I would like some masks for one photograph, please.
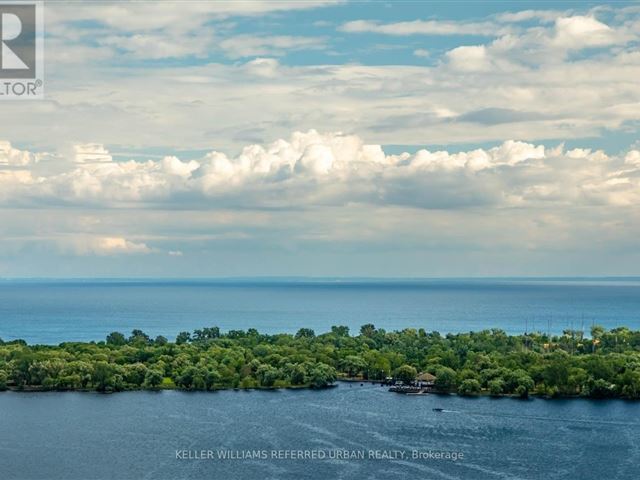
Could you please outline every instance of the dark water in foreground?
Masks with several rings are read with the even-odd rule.
[[[275,391],[196,393],[166,392],[136,392],[107,395],[84,393],[0,393],[0,470],[2,479],[231,479],[393,479],[416,478],[441,479],[637,479],[640,456],[640,402],[575,400],[557,401],[396,395],[381,387],[341,384],[338,388],[322,391]],[[270,457],[275,450],[311,450],[328,454],[339,449],[368,454],[369,450],[422,451],[446,451],[464,454],[460,461],[428,459],[395,459],[241,460],[218,460],[176,459],[176,450],[265,450]],[[443,407],[449,411],[433,412],[433,407]]]
[[[72,340],[101,340],[110,332],[116,330],[126,333],[137,327],[154,336],[163,335],[172,340],[179,331],[217,325],[224,330],[255,328],[264,333],[294,332],[301,327],[314,328],[318,333],[328,331],[332,325],[346,325],[356,332],[363,323],[371,323],[389,330],[411,327],[450,332],[500,328],[512,334],[519,334],[528,329],[560,333],[563,329],[584,327],[587,332],[594,321],[606,327],[625,326],[640,330],[640,280],[490,280],[353,281],[158,281],[133,282],[77,281],[30,282],[0,281],[0,338],[7,340],[22,338],[31,343],[56,343]]]

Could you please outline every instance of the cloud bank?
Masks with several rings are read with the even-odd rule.
[[[53,3],[46,5],[46,99],[38,102],[4,102],[0,145],[0,275],[296,275],[400,275],[637,274],[640,261],[636,240],[640,234],[638,126],[640,122],[640,8],[620,4],[552,10],[505,11],[499,4],[453,16],[448,4],[435,5],[428,15],[408,4],[372,4],[364,11],[342,2],[244,2],[102,2],[98,5]],[[420,145],[444,145],[419,151]]]
[[[402,21],[390,22],[380,18],[351,18],[361,12],[345,12],[344,22],[311,22],[324,11],[341,8],[332,2],[252,2],[180,5],[173,2],[158,4],[138,1],[134,4],[69,5],[53,3],[47,6],[47,77],[51,80],[46,100],[33,105],[3,104],[3,114],[14,120],[3,125],[2,136],[44,150],[57,150],[66,142],[87,143],[100,139],[104,144],[137,149],[184,148],[206,149],[213,145],[228,151],[288,136],[293,130],[354,131],[376,144],[397,145],[498,143],[509,137],[531,142],[602,139],[608,149],[617,140],[626,149],[638,127],[640,106],[640,10],[610,6],[561,11],[525,10],[456,20],[445,18],[414,18],[401,7],[394,7]],[[290,28],[302,19],[305,28]]]
[[[568,148],[510,140],[485,148],[462,150],[429,150],[392,154],[356,135],[309,130],[265,144],[249,144],[233,155],[216,149],[192,159],[169,155],[151,159],[125,159],[112,153],[110,146],[95,142],[52,152],[28,151],[3,141],[0,160],[0,271],[18,275],[169,275],[173,276],[262,275],[396,275],[494,275],[633,274],[640,259],[636,252],[640,221],[640,150],[634,149],[615,155],[586,148]]]
[[[40,153],[17,150],[7,141],[0,143],[0,197],[5,204],[41,207],[50,203],[101,206],[145,205],[152,207],[181,205],[206,209],[225,207],[289,209],[348,204],[400,205],[426,209],[475,208],[522,208],[538,206],[594,205],[633,206],[640,200],[640,150],[631,150],[619,156],[609,156],[605,152],[578,148],[567,150],[562,145],[552,148],[511,139],[491,148],[456,152],[420,150],[414,153],[386,154],[380,145],[367,144],[359,136],[340,133],[321,133],[310,129],[264,145],[254,144],[245,147],[234,157],[219,151],[212,151],[197,159],[183,160],[175,156],[166,156],[157,160],[140,160],[114,161],[107,147],[101,144],[74,145],[68,158],[59,153],[36,163],[31,159],[42,157]]]

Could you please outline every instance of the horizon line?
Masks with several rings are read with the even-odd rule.
[[[178,276],[174,277],[168,276],[68,276],[64,277],[50,276],[0,276],[0,281],[85,281],[89,280],[98,281],[271,281],[353,281],[423,281],[446,280],[640,280],[640,274],[634,275],[498,275],[476,276],[383,276],[364,276],[356,275],[350,276],[338,275],[334,276],[294,275],[254,275],[232,276]]]

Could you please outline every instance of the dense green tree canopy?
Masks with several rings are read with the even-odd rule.
[[[317,334],[311,329],[301,329],[295,334],[263,335],[254,329],[223,332],[214,327],[179,333],[174,343],[159,335],[154,339],[137,329],[128,337],[119,332],[110,332],[105,341],[88,343],[70,342],[56,346],[38,345],[29,346],[23,341],[0,342],[0,389],[77,390],[115,391],[130,389],[178,388],[188,390],[210,390],[230,388],[326,387],[342,376],[379,381],[391,375],[404,382],[412,382],[420,371],[436,375],[435,387],[442,392],[456,392],[467,395],[486,393],[493,395],[530,395],[640,398],[640,333],[622,327],[608,331],[601,327],[593,327],[590,339],[579,332],[568,330],[559,336],[533,334],[510,336],[499,330],[444,335],[415,328],[389,332],[366,323],[356,336],[350,336],[348,327],[334,326],[329,333]]]

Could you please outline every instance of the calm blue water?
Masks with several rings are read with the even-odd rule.
[[[224,330],[255,328],[264,333],[294,332],[301,327],[314,328],[318,333],[329,330],[332,325],[346,325],[356,332],[364,322],[388,329],[417,327],[444,332],[457,332],[497,327],[513,334],[521,333],[527,328],[558,333],[567,328],[589,328],[593,322],[607,327],[624,326],[640,329],[640,281],[636,280],[538,280],[534,281],[506,280],[353,281],[280,281],[276,282],[202,281],[109,282],[101,281],[50,282],[0,281],[0,338],[7,340],[22,338],[31,343],[57,343],[70,340],[101,340],[114,329],[126,333],[137,327],[152,335],[163,335],[172,340],[179,331],[217,325]]]
[[[107,395],[84,393],[0,393],[0,473],[2,479],[75,480],[104,479],[319,479],[405,479],[409,478],[489,480],[498,479],[637,479],[640,460],[640,402],[574,400],[560,401],[420,396],[405,396],[387,392],[384,387],[343,385],[326,391],[309,391],[185,393],[177,392],[135,392]],[[342,450],[366,452],[367,458],[348,460],[328,458],[304,461],[287,459],[223,460],[176,459],[176,451],[263,450],[267,452],[292,449],[331,452]],[[444,451],[464,454],[460,460],[396,458],[368,459],[369,450],[393,450],[410,455],[412,451]],[[433,412],[434,407],[446,408],[446,413]]]
[[[233,392],[197,393],[171,392],[131,392],[108,395],[85,393],[0,393],[0,479],[237,479],[418,478],[441,479],[635,479],[640,458],[640,402],[580,400],[558,401],[395,395],[378,386],[342,384],[336,388],[322,391]],[[102,339],[109,331],[140,328],[153,335],[174,336],[176,332],[216,324],[224,329],[253,327],[265,332],[293,332],[304,325],[320,332],[342,323],[356,330],[367,321],[388,329],[420,327],[448,332],[498,327],[515,334],[527,327],[555,331],[594,322],[610,327],[622,325],[640,329],[640,284],[636,281],[433,281],[411,282],[0,282],[0,337],[45,343]],[[310,460],[276,459],[271,456],[291,450],[313,452],[326,458]],[[269,458],[220,460],[216,456],[228,451],[255,451]],[[412,451],[454,453],[459,459],[412,458]],[[348,460],[331,458],[344,451],[366,457]],[[379,451],[392,451],[382,459],[368,458]],[[193,459],[204,451],[214,459]],[[443,413],[433,412],[434,407],[445,408]]]

